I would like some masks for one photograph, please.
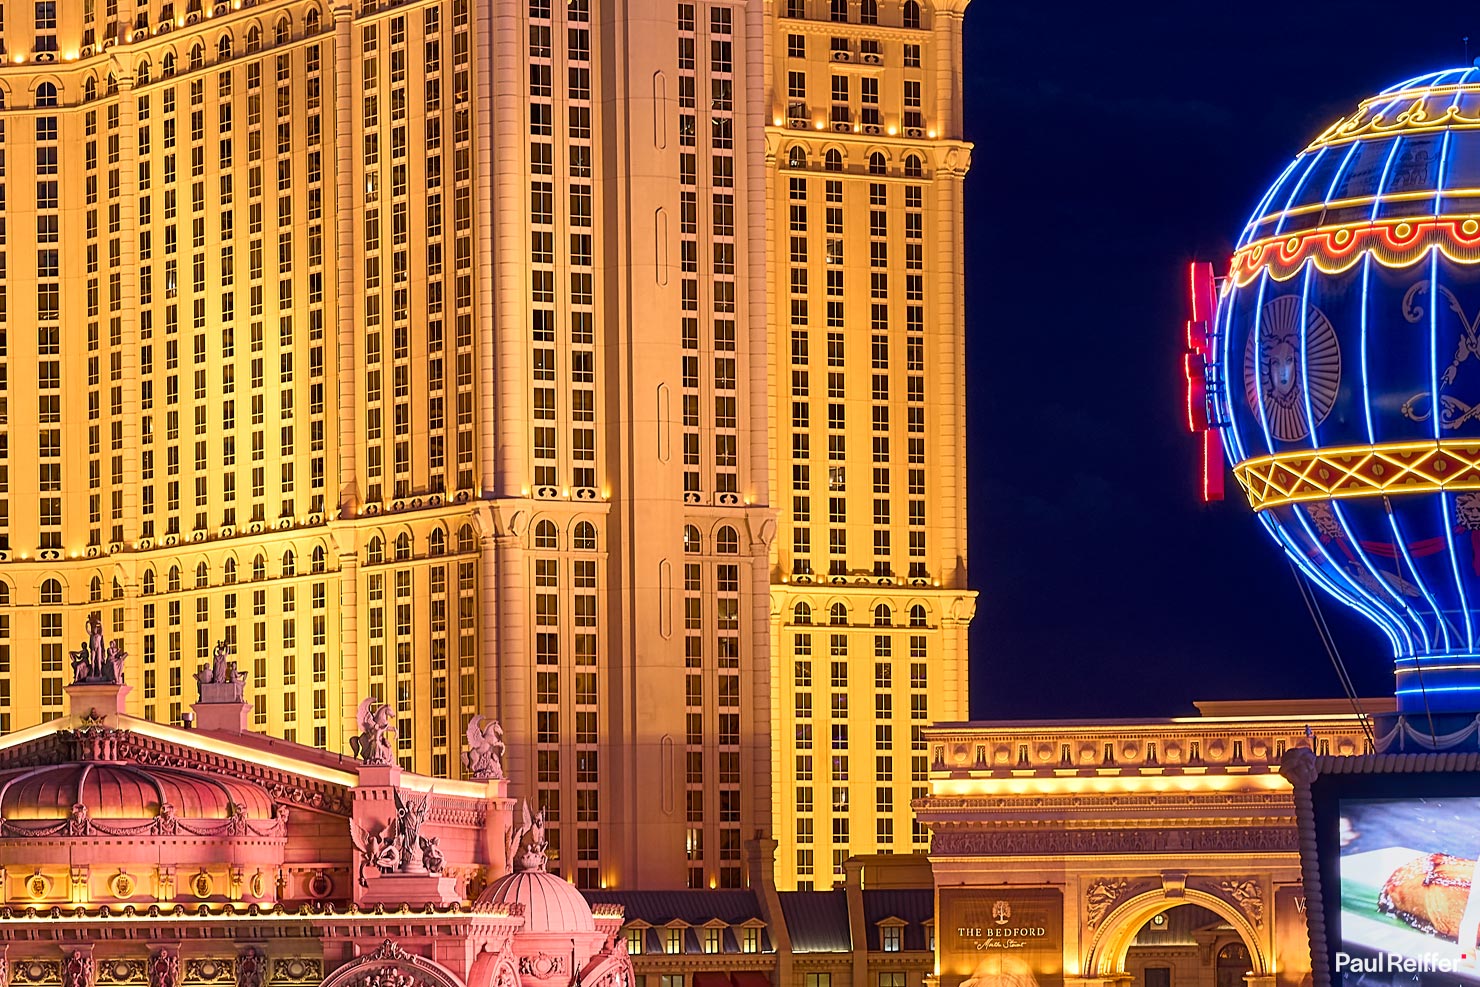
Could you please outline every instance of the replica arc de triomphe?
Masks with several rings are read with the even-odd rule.
[[[1180,904],[1197,904],[1220,918],[1223,938],[1240,941],[1238,980],[1255,987],[1297,987],[1308,981],[1309,960],[1291,788],[1279,772],[1280,757],[1294,746],[1309,746],[1324,754],[1359,754],[1368,749],[1364,725],[1346,702],[1201,703],[1201,716],[1157,721],[1041,722],[941,725],[926,731],[932,759],[930,794],[915,803],[918,818],[934,832],[931,856],[937,895],[937,961],[940,986],[1079,987],[1122,985],[1137,979],[1126,962],[1142,927]],[[1226,987],[1228,980],[1211,969],[1199,981]]]

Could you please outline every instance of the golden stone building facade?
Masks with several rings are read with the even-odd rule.
[[[478,712],[503,721],[510,774],[549,814],[552,867],[583,886],[743,886],[742,838],[777,830],[784,860],[799,862],[797,624],[805,606],[856,654],[832,726],[875,735],[880,766],[926,719],[964,713],[965,623],[959,228],[959,11],[902,3],[840,11],[702,2],[272,0],[13,3],[0,24],[4,240],[0,254],[0,730],[61,715],[64,654],[93,610],[140,660],[130,712],[167,723],[184,718],[186,680],[220,637],[233,643],[248,675],[253,729],[341,751],[359,698],[373,694],[395,705],[402,765],[435,776],[457,777],[465,725]],[[837,877],[842,853],[924,848],[908,832],[912,781],[901,768],[878,788],[894,842],[819,802]],[[777,72],[810,71],[820,88],[834,63],[859,80],[809,132],[791,130]],[[854,545],[835,540],[825,569],[802,564],[797,533],[828,509],[839,533],[851,508]],[[802,265],[786,227],[801,176],[820,200]],[[815,360],[816,417],[795,413],[797,360]],[[814,317],[796,309],[796,269],[812,271]],[[834,207],[852,224],[845,251],[831,232]],[[792,34],[808,37],[810,55],[782,54]],[[824,383],[848,416],[822,404]],[[871,511],[874,544],[859,542]]]
[[[960,720],[967,715],[967,630],[976,597],[966,587],[962,186],[972,150],[962,139],[960,30],[965,3],[861,0],[775,0],[767,5],[769,214],[773,486],[779,518],[772,592],[774,817],[779,844],[778,886],[822,889],[842,880],[849,855],[926,852],[929,834],[914,823],[909,803],[925,794],[929,767],[922,730],[929,720]]]
[[[1229,987],[1300,987],[1311,982],[1293,788],[1279,770],[1286,753],[1304,747],[1319,755],[1357,755],[1371,752],[1370,716],[1394,708],[1389,700],[1361,700],[1362,716],[1345,700],[1198,703],[1199,716],[1163,719],[937,724],[925,731],[932,765],[929,795],[914,804],[920,820],[931,831],[937,929],[936,969],[941,987],[955,987],[979,977],[1005,974],[1042,987]],[[1009,929],[1014,940],[1002,949],[986,948],[998,929]]]

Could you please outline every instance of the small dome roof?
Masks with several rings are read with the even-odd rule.
[[[481,905],[518,903],[523,906],[526,932],[590,932],[596,930],[592,912],[584,897],[574,886],[557,876],[541,870],[526,870],[506,875],[487,888],[479,897],[477,904]]]
[[[230,805],[235,804],[247,820],[266,820],[272,818],[272,800],[262,788],[249,782],[178,769],[105,762],[71,762],[0,771],[0,817],[10,821],[68,819],[75,804],[85,805],[92,819],[152,819],[159,815],[162,803],[172,804],[176,818],[199,820],[224,820],[230,818]]]

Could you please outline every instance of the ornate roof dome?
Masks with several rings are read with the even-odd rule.
[[[7,821],[68,819],[74,815],[74,806],[84,806],[91,819],[147,820],[161,816],[166,805],[175,818],[195,820],[267,820],[273,818],[272,800],[260,786],[244,781],[171,768],[138,766],[122,763],[84,761],[0,770],[0,817]]]
[[[506,875],[487,888],[479,897],[477,905],[510,904],[518,903],[523,906],[526,932],[593,932],[595,928],[592,912],[583,895],[570,883],[543,870],[524,870]]]

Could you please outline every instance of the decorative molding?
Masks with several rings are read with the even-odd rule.
[[[1126,879],[1099,878],[1092,882],[1086,889],[1085,893],[1088,928],[1092,930],[1097,928],[1125,894],[1130,885]]]
[[[1296,852],[1298,844],[1295,826],[1273,827],[1250,826],[1188,829],[1118,829],[973,832],[937,832],[931,849],[934,855],[1054,855],[1167,852]]]
[[[1263,923],[1264,904],[1262,888],[1256,878],[1233,878],[1219,881],[1215,887],[1223,896],[1232,900],[1244,913],[1255,927],[1262,927]]]

